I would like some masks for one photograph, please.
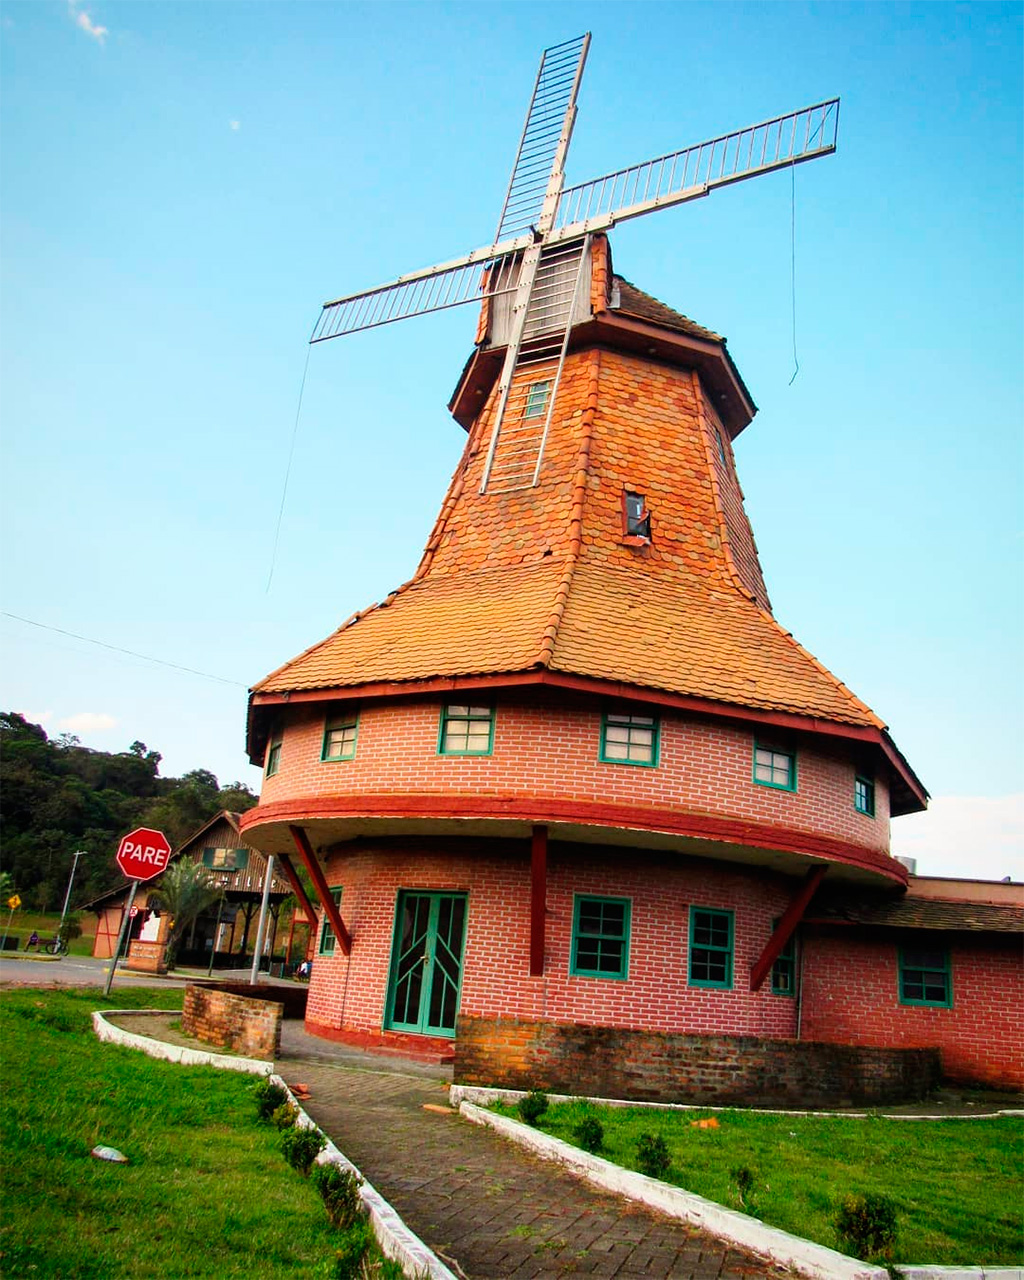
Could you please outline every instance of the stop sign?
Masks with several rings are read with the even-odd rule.
[[[116,856],[117,864],[127,878],[142,881],[149,880],[167,868],[171,852],[170,844],[162,832],[140,827],[122,838]]]

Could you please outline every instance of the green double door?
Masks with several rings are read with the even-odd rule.
[[[391,1029],[446,1037],[454,1034],[457,1018],[467,906],[466,894],[402,891],[398,901],[388,997],[386,1026]]]

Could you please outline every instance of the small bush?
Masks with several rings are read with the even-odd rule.
[[[575,1140],[581,1148],[591,1153],[597,1153],[602,1147],[604,1134],[603,1127],[597,1117],[587,1116],[576,1125],[573,1131]]]
[[[535,1126],[541,1115],[548,1110],[549,1103],[546,1094],[538,1090],[533,1090],[517,1102],[517,1110],[520,1117],[525,1123]]]
[[[737,1198],[741,1208],[749,1212],[756,1211],[756,1198],[754,1194],[755,1176],[752,1170],[746,1166],[741,1166],[730,1170],[729,1176],[736,1190]]]
[[[334,1163],[319,1164],[313,1168],[311,1178],[324,1203],[327,1214],[333,1226],[345,1230],[362,1217],[362,1206],[360,1191],[362,1180],[353,1170],[345,1169]]]
[[[349,1227],[339,1240],[339,1247],[336,1253],[334,1274],[335,1280],[360,1280],[365,1273],[364,1265],[375,1238],[369,1222],[362,1221]]]
[[[264,1078],[253,1088],[253,1095],[257,1110],[259,1120],[263,1122],[270,1122],[275,1112],[288,1101],[287,1091],[280,1085],[274,1083],[268,1078]]]
[[[295,1126],[285,1131],[281,1141],[281,1149],[288,1163],[303,1175],[308,1176],[311,1167],[326,1144],[326,1137],[316,1127],[301,1127]]]
[[[887,1196],[869,1193],[862,1195],[846,1195],[833,1217],[833,1225],[842,1249],[856,1257],[865,1260],[875,1257],[891,1258],[897,1238],[896,1204]]]
[[[637,1143],[637,1167],[641,1173],[654,1178],[662,1178],[672,1163],[664,1138],[660,1135],[642,1133]]]
[[[290,1103],[284,1102],[273,1111],[271,1118],[273,1124],[280,1130],[289,1129],[295,1125],[299,1113],[297,1108]]]

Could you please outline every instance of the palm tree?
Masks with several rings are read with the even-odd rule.
[[[201,863],[181,860],[169,866],[151,899],[155,898],[161,908],[171,917],[166,953],[167,968],[173,968],[177,950],[186,931],[195,919],[221,898],[223,889]]]

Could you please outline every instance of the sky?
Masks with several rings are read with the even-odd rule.
[[[411,576],[465,439],[445,407],[470,348],[477,316],[466,307],[307,348],[321,303],[490,242],[542,49],[591,29],[593,38],[566,175],[572,183],[840,94],[838,153],[618,227],[611,242],[617,272],[726,338],[760,412],[736,443],[737,462],[777,618],[882,717],[934,799],[929,812],[893,822],[893,852],[915,855],[921,874],[1020,878],[1024,872],[1024,517],[1022,9],[1019,4],[570,3],[134,3],[7,0],[0,6],[0,555],[0,706],[107,751],[141,740],[162,753],[166,777],[200,767],[259,788],[244,752],[246,688]]]

